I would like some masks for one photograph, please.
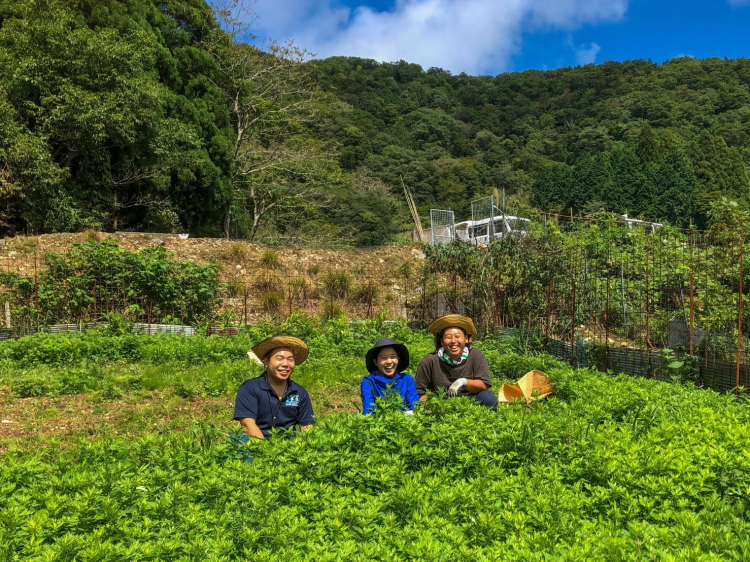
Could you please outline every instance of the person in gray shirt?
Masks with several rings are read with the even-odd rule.
[[[420,400],[426,401],[426,391],[443,392],[447,397],[462,396],[472,397],[479,403],[493,409],[497,409],[497,397],[489,390],[491,386],[489,364],[481,350],[471,347],[472,340],[478,335],[472,319],[461,315],[454,314],[441,317],[433,322],[428,328],[435,337],[435,351],[427,355],[421,362],[417,370],[415,381]]]

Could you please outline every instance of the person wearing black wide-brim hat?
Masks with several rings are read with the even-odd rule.
[[[363,413],[366,415],[374,413],[376,399],[384,397],[390,393],[397,393],[401,398],[403,410],[408,413],[412,412],[415,404],[419,401],[414,379],[410,374],[403,372],[409,367],[409,352],[405,345],[401,344],[390,338],[384,338],[377,341],[373,347],[366,353],[366,366],[370,374],[364,377],[361,384],[361,393],[363,405]]]

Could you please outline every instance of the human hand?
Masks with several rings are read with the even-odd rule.
[[[457,396],[460,390],[461,390],[467,386],[467,378],[460,378],[453,383],[452,383],[448,389],[447,396]]]

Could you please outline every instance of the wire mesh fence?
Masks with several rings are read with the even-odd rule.
[[[199,292],[196,298],[214,302],[197,310],[192,298],[170,294],[180,290],[180,284],[164,284],[158,269],[142,284],[138,284],[115,266],[101,265],[93,271],[89,264],[77,268],[71,265],[61,275],[57,275],[58,260],[33,254],[28,256],[0,257],[0,306],[4,307],[0,339],[19,337],[42,331],[55,333],[79,331],[115,320],[130,322],[136,332],[149,333],[171,332],[192,335],[201,323],[208,334],[235,335],[239,326],[256,323],[262,318],[271,316],[283,319],[295,313],[331,317],[344,315],[350,318],[364,319],[382,316],[393,319],[406,317],[407,296],[397,274],[387,279],[342,269],[319,271],[309,274],[293,274],[276,266],[265,269],[238,265],[223,273],[213,292],[207,282],[202,298]]]
[[[471,259],[464,255],[448,257],[442,272],[423,283],[423,306],[416,313],[423,320],[450,312],[471,315],[484,331],[512,328],[530,336],[525,341],[539,341],[552,353],[577,365],[665,379],[674,376],[725,389],[747,385],[747,367],[750,362],[750,314],[744,301],[750,281],[744,257],[747,249],[741,228],[722,228],[707,232],[654,228],[647,223],[636,228],[610,217],[595,221],[562,220],[539,217],[524,231],[494,242]]]
[[[534,348],[542,348],[576,365],[659,378],[675,376],[724,389],[748,385],[750,358],[750,309],[745,302],[750,284],[742,225],[730,225],[707,232],[638,226],[609,218],[587,221],[539,216],[484,248],[458,242],[434,247],[443,254],[428,251],[424,269],[383,278],[345,269],[292,274],[282,269],[241,267],[225,273],[209,314],[202,314],[200,286],[189,299],[179,284],[169,290],[178,293],[157,304],[149,287],[160,279],[158,270],[140,281],[139,290],[116,263],[106,263],[92,273],[37,255],[5,257],[0,260],[0,303],[5,307],[0,338],[15,337],[41,330],[70,331],[108,321],[111,314],[122,315],[146,332],[171,331],[190,334],[198,324],[208,325],[208,332],[231,336],[242,324],[252,324],[268,314],[281,318],[297,313],[365,319],[381,315],[391,319],[404,318],[415,328],[425,328],[433,319],[452,312],[471,316],[483,334],[512,329]],[[62,269],[57,282],[50,283],[49,271]]]
[[[455,225],[454,212],[450,210],[430,209],[431,239],[432,244],[447,244],[454,240],[455,236]]]

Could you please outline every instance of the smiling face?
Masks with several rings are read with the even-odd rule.
[[[454,327],[447,327],[444,331],[441,337],[441,342],[446,354],[452,359],[456,360],[460,359],[462,353],[464,348],[472,339],[460,328]]]
[[[387,377],[392,377],[395,375],[398,365],[399,358],[394,348],[392,347],[385,347],[379,351],[375,361],[378,371],[383,375]]]
[[[266,368],[266,372],[269,379],[272,383],[280,384],[289,379],[295,365],[294,355],[291,349],[287,348],[276,348],[263,358],[263,363]]]

